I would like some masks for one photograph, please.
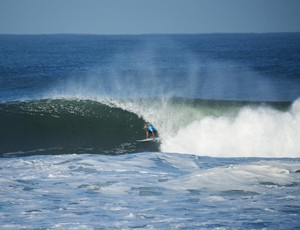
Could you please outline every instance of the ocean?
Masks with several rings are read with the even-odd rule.
[[[0,229],[300,229],[300,33],[267,33],[262,34],[122,35],[0,35]],[[142,125],[148,121],[158,129],[159,141],[137,142],[146,137]]]

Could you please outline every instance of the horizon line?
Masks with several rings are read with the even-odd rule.
[[[15,36],[37,36],[58,35],[77,35],[98,36],[139,36],[160,35],[204,35],[225,34],[291,34],[300,33],[300,31],[292,31],[290,32],[214,32],[194,33],[127,33],[129,34],[125,33],[120,34],[116,33],[117,34],[111,33],[112,34],[106,33],[108,34],[104,33],[103,34],[99,33],[0,33],[1,37],[2,35]]]

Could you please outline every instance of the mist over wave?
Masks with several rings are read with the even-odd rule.
[[[182,80],[173,81],[167,74],[163,76],[159,73],[161,69],[153,65],[153,56],[148,56],[140,61],[129,59],[128,63],[134,66],[134,70],[124,73],[121,69],[109,67],[109,72],[97,69],[95,73],[91,73],[86,77],[72,78],[50,90],[47,97],[54,98],[87,99],[96,101],[131,112],[144,120],[152,123],[158,128],[161,139],[160,150],[164,152],[189,153],[220,157],[300,157],[300,104],[299,100],[290,103],[276,102],[277,97],[273,92],[274,88],[268,79],[249,69],[242,72],[235,70],[233,66],[225,62],[204,62],[199,67],[199,60],[194,58],[190,55],[184,57],[185,63],[189,67]],[[226,93],[226,100],[211,100],[195,99],[200,97],[217,98],[223,98]],[[236,98],[247,98],[244,102],[236,101]],[[260,102],[250,102],[258,98],[265,98]],[[271,98],[273,102],[264,102]],[[116,62],[123,57],[117,57]],[[221,73],[226,68],[226,74]],[[267,94],[270,98],[261,96]],[[285,104],[283,110],[280,104]],[[250,86],[251,90],[244,90]],[[206,73],[204,77],[200,74]]]
[[[146,98],[157,97],[170,98],[174,97],[185,98],[195,98],[219,100],[264,100],[269,101],[284,100],[292,98],[287,91],[284,95],[279,95],[275,92],[278,90],[270,79],[256,71],[248,67],[239,68],[236,63],[229,61],[223,61],[202,56],[196,55],[191,50],[186,50],[182,47],[176,47],[176,43],[165,47],[151,47],[138,49],[133,51],[129,54],[119,54],[111,58],[110,62],[104,67],[100,67],[96,66],[88,70],[85,74],[72,76],[59,82],[45,92],[46,96],[51,95],[66,97],[93,98]],[[164,59],[160,63],[156,59]]]

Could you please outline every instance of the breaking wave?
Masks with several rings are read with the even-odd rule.
[[[1,145],[0,152],[1,156],[44,154],[96,153],[101,154],[120,154],[138,152],[156,151],[192,154],[219,157],[300,157],[300,101],[290,102],[250,102],[228,101],[216,101],[193,99],[181,99],[177,98],[167,99],[158,98],[144,99],[97,99],[68,98],[48,99],[29,101],[4,103],[0,105]],[[139,143],[135,140],[144,138],[143,124],[146,120],[152,123],[159,129],[160,142]]]

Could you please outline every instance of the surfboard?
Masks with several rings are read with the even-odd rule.
[[[147,139],[135,140],[138,142],[144,142],[155,141],[159,141],[159,140],[158,136],[157,139],[156,137],[154,141],[152,137]]]

